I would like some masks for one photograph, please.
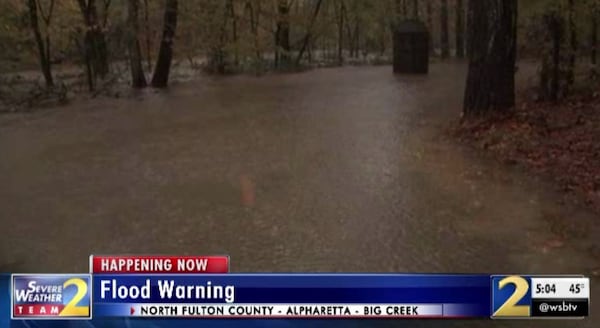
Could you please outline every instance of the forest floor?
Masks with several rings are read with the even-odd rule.
[[[523,101],[513,112],[484,119],[464,120],[454,132],[465,142],[490,153],[497,159],[507,164],[525,167],[539,175],[554,180],[557,187],[571,195],[577,201],[581,201],[600,214],[600,91],[590,95],[573,97],[557,104],[544,102]]]

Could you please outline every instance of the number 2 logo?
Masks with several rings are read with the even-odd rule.
[[[74,285],[77,289],[77,291],[71,300],[69,301],[61,312],[61,316],[89,316],[89,306],[78,306],[79,302],[85,297],[88,291],[88,285],[83,279],[79,278],[73,278],[64,282],[63,287],[65,289],[70,286]]]
[[[527,294],[529,287],[527,280],[519,276],[509,276],[499,281],[498,288],[502,289],[509,285],[515,286],[514,292],[506,300],[494,313],[493,315],[497,317],[526,317],[530,316],[530,305],[518,305],[517,303]]]

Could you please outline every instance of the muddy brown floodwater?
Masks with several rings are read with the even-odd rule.
[[[86,272],[89,253],[133,253],[230,254],[233,271],[273,271],[511,273],[591,273],[599,266],[599,217],[575,206],[562,204],[562,197],[543,182],[497,164],[459,146],[443,135],[443,124],[458,117],[463,93],[464,64],[433,64],[430,76],[392,76],[390,67],[354,67],[316,70],[300,74],[251,77],[200,78],[196,81],[177,84],[165,92],[149,91],[132,99],[100,99],[28,114],[13,114],[0,116],[0,219],[0,267],[7,271],[46,272]],[[584,321],[468,322],[473,326],[598,327],[599,309],[592,300],[592,317]],[[600,299],[597,277],[592,280],[592,299]],[[433,321],[428,326],[449,325]]]

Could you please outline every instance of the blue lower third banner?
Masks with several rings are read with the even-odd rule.
[[[205,318],[327,318],[459,318],[490,317],[490,276],[472,275],[322,274],[229,274],[220,275],[94,275],[93,280],[93,318],[110,317],[182,317]]]
[[[581,318],[589,316],[590,279],[582,276],[475,275],[399,274],[185,274],[160,275],[138,274],[0,274],[0,328],[107,327],[196,327],[200,325],[214,327],[336,327],[360,326],[368,320],[368,327],[386,327],[396,319],[529,318]]]

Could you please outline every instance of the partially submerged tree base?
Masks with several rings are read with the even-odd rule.
[[[178,0],[167,0],[165,9],[164,18],[163,33],[159,53],[151,83],[152,87],[159,88],[164,88],[167,86],[168,82],[173,54],[173,45],[177,23],[178,5]]]

